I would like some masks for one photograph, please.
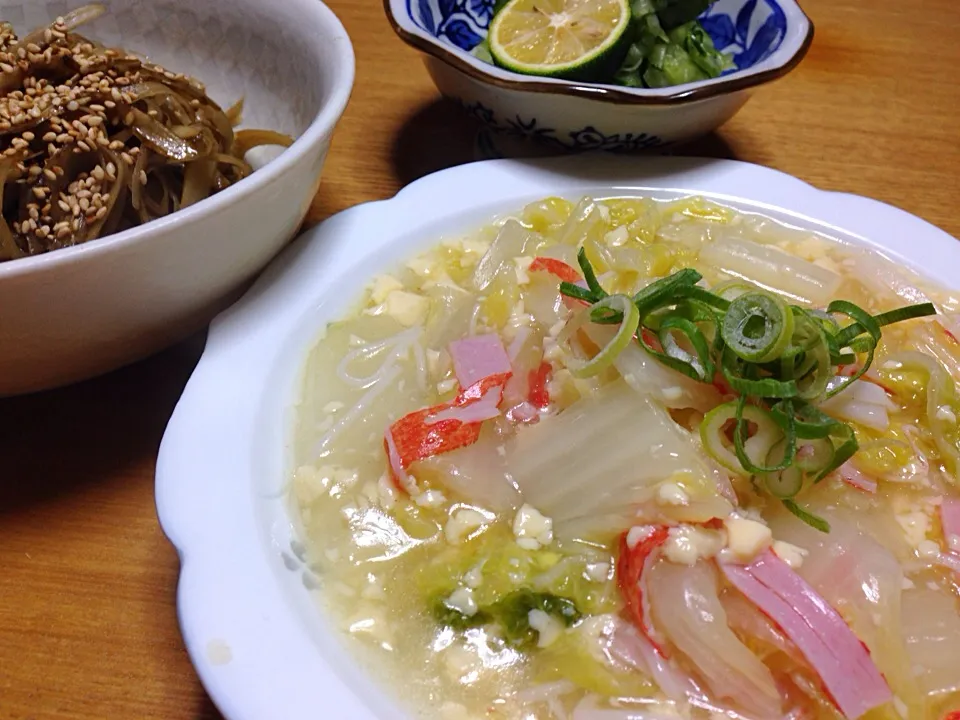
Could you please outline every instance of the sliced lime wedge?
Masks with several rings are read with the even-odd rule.
[[[490,50],[496,64],[521,74],[583,80],[599,80],[613,75],[629,45],[630,6],[627,0],[510,0],[494,17],[488,32]]]

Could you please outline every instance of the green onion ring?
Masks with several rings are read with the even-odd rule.
[[[734,446],[737,457],[744,469],[751,474],[762,474],[771,473],[786,469],[794,462],[796,454],[796,443],[797,439],[792,415],[787,415],[787,426],[782,428],[786,441],[783,457],[779,463],[771,466],[761,465],[753,461],[748,455],[746,448],[746,439],[747,419],[744,414],[750,406],[746,405],[746,396],[742,395],[737,401],[736,424],[733,433]],[[764,455],[765,461],[772,444]],[[767,411],[762,411],[768,415]]]
[[[660,324],[658,337],[664,350],[662,354],[680,363],[684,363],[693,371],[695,378],[703,382],[708,382],[714,377],[715,369],[711,356],[710,346],[706,338],[694,322],[673,314],[665,318]],[[691,354],[679,346],[673,334],[674,330],[686,338],[695,351],[696,355]],[[661,353],[655,353],[658,358]]]
[[[794,326],[793,312],[783,301],[769,293],[751,292],[739,296],[730,304],[721,326],[722,337],[728,348],[739,357],[749,362],[764,363],[777,358],[787,347],[793,334]]]
[[[787,509],[800,520],[817,530],[824,533],[829,533],[831,528],[828,522],[824,519],[802,508],[792,499],[783,499],[782,502]]]
[[[710,456],[728,470],[737,474],[747,476],[751,474],[744,466],[737,454],[726,445],[724,430],[728,422],[737,420],[738,402],[732,401],[717,406],[707,413],[700,425],[700,436],[704,448]],[[757,426],[757,432],[744,442],[744,452],[758,463],[764,460],[772,447],[784,437],[782,429],[775,419],[766,411],[756,405],[746,405],[742,410],[740,417],[743,421],[752,422]]]
[[[577,259],[588,287],[592,293],[600,299],[608,294],[603,289],[598,280],[593,268],[586,255],[585,248],[581,247],[578,253]]]
[[[629,345],[637,330],[639,322],[639,312],[629,296],[621,294],[614,294],[603,298],[569,323],[565,329],[566,337],[570,337],[584,324],[589,321],[595,310],[611,309],[621,313],[622,319],[620,326],[607,344],[592,358],[586,361],[570,357],[566,363],[572,374],[578,378],[587,378],[596,376],[610,366],[621,352]]]

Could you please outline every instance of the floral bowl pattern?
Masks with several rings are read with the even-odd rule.
[[[514,135],[533,138],[562,150],[634,151],[690,139],[717,128],[735,114],[748,98],[750,89],[785,75],[801,61],[813,39],[813,25],[794,0],[718,0],[699,19],[718,48],[732,55],[734,67],[718,78],[663,89],[638,89],[607,85],[588,85],[562,80],[524,76],[484,63],[469,52],[484,38],[492,16],[494,0],[384,0],[385,10],[395,30],[402,39],[425,54],[425,65],[442,94],[461,103],[470,114],[494,129]]]

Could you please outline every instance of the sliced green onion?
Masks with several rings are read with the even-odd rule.
[[[700,436],[704,448],[711,457],[731,472],[746,476],[751,475],[732,449],[727,444],[726,428],[729,422],[738,422],[738,401],[732,401],[718,406],[706,414],[700,425]],[[784,437],[783,430],[772,416],[761,408],[753,405],[745,405],[739,417],[744,421],[752,423],[757,427],[754,435],[744,441],[743,447],[751,465],[764,462],[772,447]]]
[[[796,451],[796,434],[794,429],[792,416],[787,416],[787,426],[780,429],[786,440],[782,459],[774,465],[767,465],[754,462],[747,452],[746,444],[747,440],[746,435],[748,425],[745,413],[750,406],[746,404],[746,396],[742,396],[737,400],[736,423],[733,433],[734,447],[738,459],[744,469],[751,474],[763,474],[772,473],[786,469],[794,462]],[[763,454],[764,463],[773,446],[771,443]],[[777,421],[766,411],[761,411],[775,422]]]
[[[932,303],[927,302],[898,308],[873,316],[873,320],[881,327],[912,319],[936,315],[937,311],[935,307]]]
[[[836,346],[841,352],[845,347],[857,352],[866,353],[867,356],[862,364],[853,375],[843,378],[832,388],[825,393],[825,397],[832,397],[844,390],[861,377],[869,368],[873,361],[876,348],[881,338],[881,326],[876,319],[861,308],[853,303],[841,300],[837,300],[830,303],[827,309],[828,313],[846,315],[854,321],[851,325],[844,327],[835,337]]]
[[[759,292],[750,292],[739,296],[729,305],[721,327],[722,337],[728,348],[739,357],[749,362],[764,363],[778,358],[788,345],[793,334],[794,322],[793,312],[783,301],[771,294]]]
[[[854,456],[859,449],[859,444],[852,428],[842,422],[836,432],[831,436],[837,444],[835,446],[834,456],[831,462],[820,473],[814,480],[818,483]]]
[[[855,304],[844,300],[835,300],[828,305],[827,312],[833,314],[841,314],[850,317],[854,322],[850,325],[843,328],[836,336],[836,341],[840,349],[844,348],[855,338],[866,332],[878,342],[881,336],[880,326],[872,316]]]
[[[801,308],[794,306],[795,311],[799,310],[806,314],[818,322],[823,329],[831,335],[835,335],[840,330],[840,326],[832,315],[825,311],[820,309]]]
[[[804,484],[804,474],[802,470],[794,465],[774,473],[767,473],[762,476],[765,488],[775,497],[779,499],[787,499],[795,497],[802,489]]]
[[[815,440],[797,440],[794,464],[774,473],[769,473],[762,476],[766,487],[771,494],[780,499],[795,497],[802,490],[807,478],[816,478],[833,463],[835,454],[834,447],[829,439],[817,439]],[[785,437],[772,448],[767,459],[767,465],[776,465],[782,462],[787,449],[787,441]]]
[[[827,468],[833,465],[836,453],[832,442],[824,438],[819,439],[806,439],[798,440],[796,465],[805,472],[819,475]]]
[[[825,339],[825,333],[818,327],[819,342],[814,342],[810,348],[805,351],[804,357],[805,361],[797,378],[798,396],[805,400],[818,400],[824,397],[830,379],[834,376],[831,363],[829,348]]]
[[[586,378],[596,376],[610,366],[621,352],[628,346],[637,330],[639,322],[639,312],[629,296],[618,294],[607,296],[593,305],[581,315],[580,321],[572,322],[564,329],[573,328],[566,336],[571,336],[592,316],[595,311],[607,309],[621,313],[622,320],[617,331],[608,343],[592,358],[586,361],[573,358],[567,359],[567,365],[573,375],[578,378]]]
[[[756,380],[733,376],[725,373],[725,378],[732,388],[740,394],[762,398],[792,398],[798,396],[799,390],[795,381],[782,381],[769,378],[765,378]]]
[[[698,301],[721,311],[726,312],[729,308],[731,301],[727,299],[720,297],[715,294],[696,285],[686,285],[681,287],[677,291],[678,297],[682,297]]]
[[[577,259],[583,273],[588,287],[594,294],[600,298],[604,297],[606,294],[599,282],[593,268],[586,255],[585,248],[581,247],[578,253]]]
[[[752,377],[744,377],[744,373],[737,358],[730,352],[725,352],[722,359],[721,368],[725,379],[735,391],[743,395],[765,398],[794,398],[798,393],[796,382],[792,380],[784,381],[768,378],[756,379]]]
[[[793,416],[795,429],[799,439],[820,439],[829,437],[836,427],[842,423],[823,413],[813,406],[799,400],[791,400],[788,405],[786,400],[773,405],[770,410],[772,415],[782,424],[788,422],[789,415]]]
[[[562,295],[570,297],[590,303],[597,302],[600,298],[595,298],[593,293],[587,288],[571,283],[565,281],[560,284],[559,290]]]
[[[641,290],[634,296],[633,300],[643,315],[655,308],[662,306],[664,302],[675,298],[677,289],[686,286],[693,286],[702,279],[702,275],[694,269],[684,269],[664,278],[657,280]]]
[[[693,372],[692,376],[701,381],[708,381],[714,377],[715,369],[711,356],[710,346],[706,338],[696,324],[689,320],[675,315],[665,318],[660,324],[659,337],[663,350],[663,354],[672,359],[688,366]],[[695,354],[688,352],[679,345],[673,332],[680,334],[692,347]],[[656,357],[662,354],[654,352]]]
[[[758,291],[757,287],[744,281],[736,280],[729,280],[721,283],[711,288],[711,292],[720,297],[726,300],[731,301],[746,293]]]
[[[797,436],[801,440],[814,440],[829,439],[833,448],[833,455],[829,462],[821,468],[814,478],[814,482],[819,482],[853,456],[859,448],[855,434],[850,426],[831,417],[813,405],[800,400],[793,400],[790,407],[774,406],[771,411],[780,422],[787,417],[793,417]]]
[[[826,533],[830,533],[830,525],[826,520],[802,508],[792,499],[783,499],[782,503],[790,512],[802,521],[821,532]]]
[[[866,357],[860,367],[851,376],[837,376],[838,381],[833,387],[826,391],[825,396],[827,398],[833,397],[847,388],[854,382],[862,377],[868,370],[873,362],[877,345],[873,338],[868,336],[864,341],[868,343],[866,351]]]
[[[630,341],[633,331],[644,349],[664,365],[698,381],[713,382],[717,368],[739,399],[713,409],[700,424],[701,437],[708,453],[733,472],[750,476],[758,488],[764,486],[796,515],[819,530],[829,531],[828,523],[800,507],[793,499],[810,479],[818,483],[854,455],[859,447],[852,427],[821,412],[815,404],[846,389],[871,367],[885,325],[935,314],[937,309],[929,302],[872,315],[854,303],[836,299],[824,310],[787,305],[782,298],[740,280],[722,283],[709,290],[700,287],[701,273],[689,267],[655,281],[631,297],[606,295],[583,249],[577,255],[587,287],[561,282],[560,293],[591,304],[563,330],[568,338],[586,321],[619,326],[616,335],[594,359],[570,364],[575,376],[588,377],[604,370]],[[960,471],[960,425],[947,426],[950,417],[960,415],[960,395],[935,360],[913,360],[930,374],[928,409],[937,445],[955,472]],[[838,374],[838,365],[858,365],[852,376]],[[734,422],[732,445],[726,433],[728,422]],[[837,316],[849,319],[842,327]]]

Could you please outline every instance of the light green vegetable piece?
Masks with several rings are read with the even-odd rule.
[[[653,697],[657,688],[646,676],[635,669],[618,666],[603,652],[604,644],[609,641],[608,633],[612,632],[611,616],[595,616],[584,619],[580,624],[566,632],[549,646],[541,650],[537,659],[538,667],[543,668],[538,678],[543,681],[566,679],[585,690],[606,696]]]

